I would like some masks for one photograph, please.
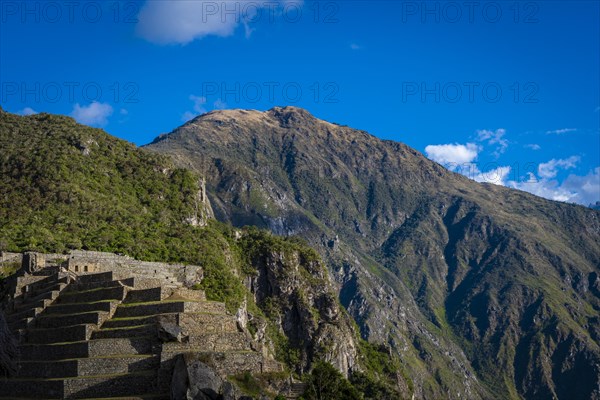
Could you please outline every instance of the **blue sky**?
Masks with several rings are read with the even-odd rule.
[[[320,118],[366,130],[381,138],[402,141],[452,169],[476,179],[522,189],[551,199],[588,204],[600,200],[600,7],[598,1],[480,1],[476,2],[350,1],[160,1],[83,1],[71,2],[3,0],[0,4],[0,104],[8,111],[23,114],[45,112],[71,115],[83,123],[104,128],[107,132],[140,145],[150,142],[158,134],[170,131],[191,117],[216,108],[247,108],[264,110],[281,105],[302,106]]]

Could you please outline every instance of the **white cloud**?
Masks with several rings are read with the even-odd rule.
[[[456,170],[459,164],[463,164],[470,163],[476,159],[480,148],[475,143],[467,143],[466,145],[460,144],[453,144],[431,145],[426,146],[425,151],[428,158],[441,164],[452,170]]]
[[[206,108],[207,101],[206,97],[202,96],[190,95],[189,98],[194,104],[193,111],[187,111],[181,115],[181,121],[186,122],[196,117],[197,116],[209,112]],[[223,101],[221,99],[217,99],[213,104],[213,109],[217,109],[221,110],[227,108],[227,104]]]
[[[17,112],[17,114],[25,116],[36,114],[39,113],[33,109],[29,107],[25,107],[24,109]]]
[[[482,182],[490,183],[498,185],[505,185],[508,176],[511,170],[511,166],[500,166],[500,167],[490,170],[486,172],[482,172],[478,171],[475,167],[477,173],[471,178],[478,182]]]
[[[564,129],[550,130],[549,130],[544,133],[549,134],[558,134],[558,135],[571,132],[577,131],[577,129],[573,128],[562,128]]]
[[[543,178],[537,179],[532,173],[527,181],[519,182],[511,181],[507,182],[507,186],[513,188],[520,189],[539,196],[553,200],[567,202],[572,202],[584,205],[594,204],[596,201],[600,201],[600,167],[597,167],[584,176],[580,176],[571,174],[561,183],[556,180]]]
[[[528,148],[534,150],[540,150],[541,148],[541,146],[537,144],[528,144],[523,147]]]
[[[552,178],[556,177],[559,169],[567,169],[574,168],[581,158],[577,156],[572,156],[566,159],[553,159],[545,163],[539,164],[538,169],[538,175],[542,178]]]
[[[363,47],[355,43],[351,43],[353,44],[350,44],[350,48],[353,50],[361,50]]]
[[[113,114],[113,108],[110,104],[106,103],[93,102],[88,106],[81,106],[78,102],[74,107],[71,115],[77,122],[88,125],[105,126],[108,122],[108,117]]]
[[[120,114],[123,115],[128,115],[128,110],[127,110],[123,108],[120,109]]]
[[[209,1],[205,0],[148,0],[142,7],[138,16],[138,23],[136,27],[136,33],[141,37],[155,44],[187,44],[195,40],[208,36],[228,37],[232,35],[240,24],[244,25],[246,38],[249,38],[253,31],[249,24],[263,20],[271,20],[278,14],[288,11],[291,18],[296,18],[297,11],[302,5],[302,1],[291,1],[287,0],[256,2],[247,2],[234,0]]]
[[[497,158],[505,152],[508,147],[509,143],[504,137],[506,133],[506,129],[498,129],[494,131],[488,130],[477,130],[477,141],[486,142],[490,145],[496,145],[496,149],[493,153]]]

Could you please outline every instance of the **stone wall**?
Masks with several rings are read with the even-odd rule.
[[[197,266],[178,264],[171,264],[156,262],[138,261],[128,256],[102,252],[75,250],[71,251],[65,264],[64,265],[68,270],[78,274],[106,272],[112,271],[118,279],[130,277],[136,277],[150,279],[157,279],[166,284],[190,286],[201,281],[202,277],[202,268]]]
[[[23,254],[21,253],[1,252],[0,253],[0,263],[8,263],[17,262],[20,264],[22,261]]]

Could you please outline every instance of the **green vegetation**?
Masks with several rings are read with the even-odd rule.
[[[16,262],[9,262],[5,263],[0,263],[0,280],[1,280],[13,274],[20,268],[20,264]]]
[[[324,362],[317,362],[314,367],[311,373],[306,380],[308,386],[303,396],[307,400],[361,400],[361,396],[355,387],[336,370],[331,364]]]

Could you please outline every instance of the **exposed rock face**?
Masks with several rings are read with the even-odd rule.
[[[6,323],[3,313],[0,311],[0,377],[5,377],[14,375],[17,370],[17,365],[16,363],[18,355],[17,343],[9,329]]]
[[[283,235],[299,234],[321,249],[339,289],[339,299],[359,324],[363,337],[393,345],[400,354],[415,385],[415,398],[514,398],[518,397],[599,398],[600,370],[600,293],[597,289],[600,272],[600,213],[583,207],[553,202],[524,193],[488,184],[480,184],[448,171],[403,144],[378,139],[364,132],[318,120],[304,110],[286,106],[264,112],[239,110],[217,111],[202,115],[146,147],[151,150],[172,155],[181,166],[191,166],[207,175],[207,188],[216,217],[239,226],[253,224]],[[267,259],[257,293],[269,289],[269,265],[278,261]],[[309,320],[298,310],[290,322]],[[305,334],[315,334],[310,325]],[[299,309],[291,301],[290,310]]]
[[[178,356],[174,369],[171,387],[171,398],[174,400],[218,400],[222,391],[223,381],[214,370],[204,363],[196,359],[190,354]]]
[[[357,346],[350,322],[341,309],[337,300],[333,295],[334,291],[329,281],[326,270],[317,260],[308,260],[298,253],[284,253],[273,252],[253,258],[253,264],[257,269],[258,274],[248,282],[249,288],[255,296],[256,303],[274,311],[276,322],[280,329],[289,339],[292,346],[301,349],[300,358],[303,372],[308,370],[315,359],[319,358],[329,361],[345,375],[357,367]],[[320,281],[320,284],[309,284],[310,279]]]

